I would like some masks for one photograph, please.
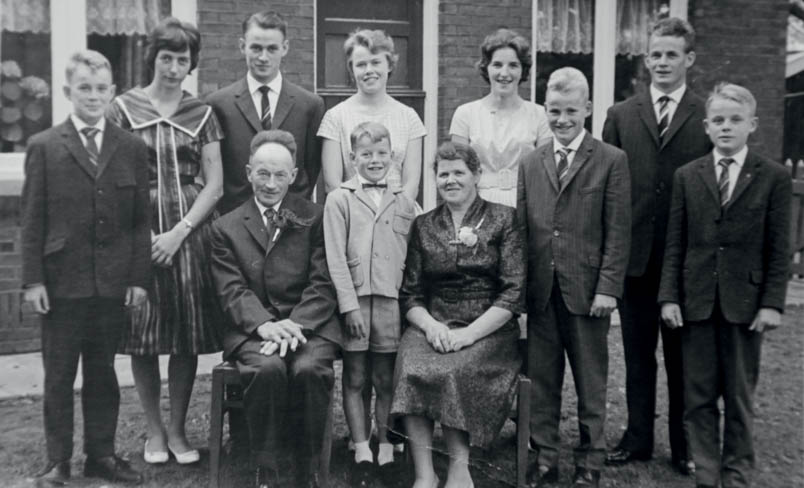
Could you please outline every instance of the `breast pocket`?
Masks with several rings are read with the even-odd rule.
[[[395,232],[400,234],[407,235],[409,232],[413,219],[413,215],[401,214],[395,214],[392,223],[392,227]]]

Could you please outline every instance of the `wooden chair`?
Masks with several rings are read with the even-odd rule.
[[[229,413],[230,436],[235,432],[241,429],[243,404],[242,385],[239,371],[235,365],[229,362],[223,362],[212,369],[212,384],[211,395],[209,449],[210,453],[210,488],[218,488],[220,481],[220,465],[223,437],[223,420],[224,414]],[[333,413],[333,398],[331,394],[327,415],[321,452],[318,458],[318,479],[320,488],[329,488],[331,479],[329,475],[331,456]]]

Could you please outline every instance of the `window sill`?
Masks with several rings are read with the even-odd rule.
[[[0,196],[17,196],[21,194],[24,178],[24,153],[4,153],[0,155]]]

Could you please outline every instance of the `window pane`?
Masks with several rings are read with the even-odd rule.
[[[51,126],[51,101],[52,93],[49,2],[45,0],[2,0],[0,11],[0,24],[2,28],[0,36],[0,152],[24,152],[27,141],[30,136]]]
[[[651,0],[619,0],[617,24],[618,38],[615,71],[615,101],[620,101],[648,89],[650,77],[644,62],[647,53],[650,28],[656,21],[669,15],[669,1]]]
[[[137,85],[146,85],[150,82],[148,69],[144,64],[147,45],[147,35],[160,20],[170,15],[171,9],[171,0],[130,0],[126,2],[120,2],[116,0],[87,0],[87,48],[101,52],[109,59],[113,69],[113,79],[119,94]]]

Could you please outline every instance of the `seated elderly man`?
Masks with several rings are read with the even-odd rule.
[[[228,318],[224,336],[224,358],[235,362],[243,377],[245,411],[254,463],[257,467],[256,487],[278,486],[277,456],[282,449],[283,434],[290,432],[297,487],[315,486],[311,470],[312,455],[320,450],[329,398],[334,381],[333,362],[340,344],[340,327],[337,320],[335,293],[326,266],[321,206],[289,194],[288,189],[296,176],[295,155],[296,146],[291,133],[276,130],[257,133],[251,143],[249,163],[245,167],[255,196],[214,223],[212,233],[212,270],[222,307]]]

